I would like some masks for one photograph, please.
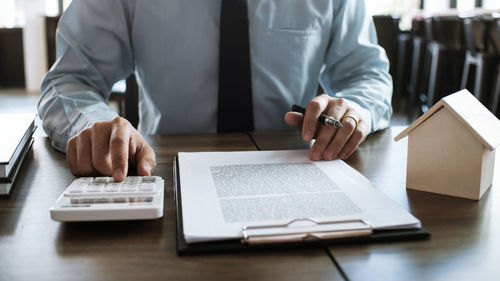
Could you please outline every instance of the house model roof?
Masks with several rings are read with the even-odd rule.
[[[482,142],[484,146],[491,150],[495,149],[500,143],[500,120],[494,115],[483,105],[467,90],[463,90],[445,97],[438,102],[408,127],[394,138],[395,142],[406,136],[435,113],[442,109],[447,109],[461,122]]]

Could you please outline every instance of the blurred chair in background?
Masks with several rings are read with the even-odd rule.
[[[0,87],[12,87],[19,88],[25,86],[24,49],[23,51],[23,28],[0,28]]]
[[[412,122],[416,117],[419,112],[419,97],[424,91],[425,80],[428,76],[426,71],[424,74],[424,70],[429,70],[424,64],[430,60],[425,60],[426,50],[428,41],[426,37],[426,27],[424,19],[420,18],[421,19],[413,19],[411,33],[412,38],[411,41],[411,49],[409,50],[411,57],[411,62],[407,71],[409,71],[409,79],[406,88],[408,93],[407,98],[406,114],[409,121]]]
[[[464,19],[463,23],[464,27],[465,43],[467,49],[461,84],[461,88],[466,88],[472,93],[489,109],[495,113],[498,102],[495,101],[496,75],[500,59],[500,39],[497,30],[497,24],[495,19],[490,16],[482,16],[480,15]]]
[[[379,45],[383,47],[385,50],[390,63],[390,67],[389,72],[393,79],[393,90],[392,103],[393,107],[398,107],[400,99],[400,94],[396,86],[398,82],[397,81],[399,77],[397,74],[398,48],[398,37],[400,33],[399,25],[400,19],[398,16],[384,15],[374,15],[373,18],[374,23],[377,33],[377,37]]]
[[[429,69],[424,69],[427,79],[426,92],[420,95],[421,109],[420,113],[424,113],[429,108],[443,97],[459,90],[464,62],[465,54],[463,39],[463,31],[462,20],[456,16],[439,16],[437,17],[431,17],[426,19],[426,36],[429,43],[427,47],[427,64],[423,65]]]
[[[498,61],[497,62],[496,69],[497,75],[496,82],[496,86],[493,93],[492,98],[492,106],[491,111],[498,117],[500,117],[500,104],[499,106],[500,100],[500,60]],[[496,20],[496,41],[495,45],[500,47],[500,15]],[[500,52],[500,48],[496,50]]]
[[[48,64],[47,64],[49,68],[55,63],[56,57],[56,32],[60,16],[51,17],[47,16],[45,19],[46,43],[47,41],[47,60]]]
[[[394,79],[395,89],[394,87],[394,92],[397,96],[397,103],[392,105],[400,108],[405,111],[408,109],[409,101],[408,103],[409,94],[409,90],[408,86],[410,83],[411,70],[413,47],[413,35],[408,32],[400,32],[397,39],[397,48],[396,71]]]

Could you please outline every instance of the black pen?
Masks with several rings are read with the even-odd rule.
[[[336,126],[334,127],[339,128],[343,127],[340,121],[337,120],[330,116],[323,114],[321,114],[318,120],[320,122],[328,126]],[[298,105],[294,104],[293,106],[292,104],[292,111],[296,112],[301,113],[304,115],[305,115],[305,108],[302,107]]]

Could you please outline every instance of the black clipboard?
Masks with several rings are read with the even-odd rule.
[[[353,243],[370,242],[388,242],[429,239],[431,233],[424,228],[414,229],[378,230],[373,230],[372,235],[365,236],[347,237],[331,239],[311,240],[296,242],[288,242],[257,244],[252,244],[246,243],[241,239],[232,239],[221,241],[194,243],[189,244],[185,241],[184,237],[182,216],[181,189],[179,180],[178,157],[174,157],[173,170],[173,181],[174,197],[176,213],[176,242],[177,254],[180,256],[186,255],[207,254],[237,253],[254,251],[271,250],[290,250],[304,248],[322,248],[333,245]]]

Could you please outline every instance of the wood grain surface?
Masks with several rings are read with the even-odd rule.
[[[33,148],[24,164],[20,175],[10,196],[0,198],[0,280],[343,280],[325,249],[297,250],[226,255],[218,254],[201,256],[177,257],[175,247],[175,217],[172,188],[172,158],[178,151],[253,150],[257,149],[247,134],[229,134],[225,135],[196,135],[152,136],[147,138],[156,151],[158,164],[156,174],[164,178],[166,183],[164,218],[157,220],[147,221],[61,223],[50,220],[49,209],[63,191],[74,178],[66,165],[65,156],[51,148],[49,139],[37,135]]]
[[[405,127],[394,127],[371,135],[346,162],[366,176],[381,190],[393,200],[421,220],[423,226],[431,232],[430,240],[387,243],[372,243],[332,246],[329,250],[342,269],[351,280],[500,280],[500,185],[500,166],[495,164],[495,173],[493,184],[480,201],[476,201],[406,189],[406,168],[407,138],[395,143],[392,139]],[[304,144],[297,133],[280,133],[276,135],[258,132],[252,135],[258,147],[267,150],[280,149],[281,143],[276,136],[285,137],[286,149],[303,148]]]
[[[365,244],[331,247],[330,251],[352,280],[500,280],[500,196],[499,167],[495,164],[495,174],[492,187],[485,194],[481,200],[477,201],[405,189],[406,169],[406,156],[407,138],[396,143],[391,139],[403,128],[393,128],[371,138],[369,142],[359,150],[358,157],[348,162],[376,184],[378,188],[421,220],[423,226],[431,232],[431,240],[375,244]]]
[[[52,149],[46,137],[38,136],[10,196],[0,198],[0,280],[251,280],[343,280],[326,250],[320,249],[258,252],[249,254],[213,255],[178,257],[175,251],[175,225],[172,186],[172,159],[178,151],[211,151],[297,149],[309,148],[310,144],[304,143],[297,132],[254,132],[250,134],[151,136],[147,138],[157,153],[157,174],[165,179],[166,185],[164,218],[152,221],[61,223],[51,221],[48,209],[74,178],[68,170],[64,155]],[[499,183],[497,165],[493,186],[479,202],[405,189],[406,171],[406,140],[396,143],[391,139],[404,128],[394,127],[370,136],[347,162],[374,182],[385,194],[419,218],[432,235],[430,240],[405,242],[338,245],[329,248],[330,253],[351,280],[498,280],[500,255],[500,194],[497,190]]]

